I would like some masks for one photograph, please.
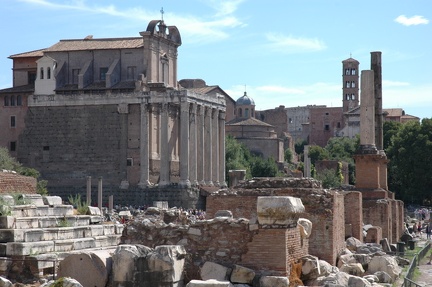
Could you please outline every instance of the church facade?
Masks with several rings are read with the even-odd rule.
[[[104,189],[112,192],[116,191],[180,188],[188,189],[200,186],[225,186],[225,118],[226,106],[224,96],[218,94],[206,95],[187,90],[178,85],[177,74],[177,50],[181,43],[180,33],[175,26],[167,26],[161,19],[149,22],[147,29],[140,33],[140,37],[124,38],[95,39],[91,36],[77,40],[63,40],[46,49],[41,50],[39,57],[26,59],[33,64],[31,71],[13,70],[14,78],[35,75],[34,90],[27,97],[24,124],[16,143],[16,157],[23,165],[35,168],[41,172],[42,178],[47,180],[50,193],[63,195],[86,186],[87,177],[103,178]],[[2,98],[21,88],[14,83],[14,87],[0,91]],[[19,59],[27,58],[24,52]],[[12,55],[14,62],[17,56]]]

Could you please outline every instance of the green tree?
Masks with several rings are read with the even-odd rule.
[[[226,165],[226,176],[228,177],[229,170],[246,170],[246,178],[251,178],[250,168],[250,164],[252,156],[247,148],[230,135],[226,137],[225,147]]]
[[[392,139],[399,131],[402,127],[403,124],[398,122],[392,121],[385,121],[383,125],[383,144],[384,150],[387,150],[388,148],[391,144]]]
[[[274,177],[276,176],[278,172],[278,168],[276,163],[274,159],[272,158],[263,159],[262,157],[256,156],[252,159],[251,166],[251,173],[253,177]]]
[[[287,148],[284,152],[284,161],[288,163],[291,163],[293,158],[293,154],[290,148]]]
[[[314,165],[315,165],[316,161],[323,160],[327,160],[330,158],[329,154],[327,150],[319,146],[315,145],[311,145],[310,147],[309,145],[309,157],[311,160],[311,164]]]
[[[396,192],[396,196],[404,201],[421,204],[427,202],[432,203],[432,194],[431,190],[432,182],[432,119],[424,119],[420,122],[411,121],[400,126],[393,135],[389,136],[389,145],[387,149],[387,155],[390,160],[388,165],[389,181],[389,189]],[[395,131],[390,128],[389,131]]]
[[[318,174],[317,173],[316,179],[320,180],[322,183],[323,188],[336,188],[341,186],[341,182],[340,178],[335,170],[327,169],[325,169]]]
[[[349,183],[355,185],[355,163],[353,157],[358,149],[360,144],[360,139],[358,135],[354,138],[342,137],[335,137],[330,139],[327,144],[325,148],[328,152],[330,159],[334,160],[343,161],[348,163]]]

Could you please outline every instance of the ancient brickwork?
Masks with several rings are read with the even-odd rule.
[[[267,179],[263,178],[245,182],[240,184],[235,188],[230,191],[227,190],[214,193],[207,197],[207,214],[213,216],[216,211],[224,209],[231,210],[235,217],[242,217],[253,220],[256,216],[256,201],[258,196],[293,196],[301,199],[305,208],[305,213],[300,216],[310,220],[313,224],[309,250],[310,254],[315,255],[332,264],[336,264],[337,255],[344,249],[345,245],[344,195],[335,191],[328,191],[321,188],[320,182],[314,180],[303,178],[277,178]]]
[[[32,177],[20,175],[15,173],[6,171],[7,172],[0,172],[0,193],[36,193],[36,188],[37,180]]]
[[[116,105],[106,105],[102,106],[91,106],[47,107],[32,107],[26,115],[26,131],[20,138],[20,146],[18,158],[23,165],[30,166],[40,171],[43,178],[47,180],[50,192],[56,193],[56,187],[71,186],[85,184],[86,176],[98,177],[103,173],[106,186],[114,183],[118,186],[121,180],[119,173],[120,138],[121,130],[119,116]],[[57,186],[60,182],[62,186]]]
[[[346,234],[346,236],[352,236],[356,238],[361,241],[363,241],[363,221],[362,198],[362,194],[357,191],[350,191],[345,193],[345,197],[344,201],[345,205],[345,223],[350,225],[351,234]]]
[[[391,210],[392,206],[389,200],[383,199],[378,200],[363,200],[363,215],[364,221],[375,226],[380,226],[382,229],[382,234],[383,238],[388,238],[390,242],[392,236],[391,221],[391,214],[392,214]]]
[[[228,218],[224,217],[200,221],[186,225],[167,223],[149,219],[135,220],[125,228],[121,243],[132,244],[141,244],[152,248],[162,245],[183,245],[187,252],[185,267],[186,280],[200,279],[199,268],[207,261],[218,263],[231,268],[234,264],[248,265],[258,271],[270,270],[274,274],[289,275],[289,267],[288,262],[294,262],[304,255],[308,254],[308,239],[304,238],[301,244],[299,227],[285,228],[270,226],[263,227],[256,224],[250,224],[249,220]],[[163,220],[167,222],[167,218]]]

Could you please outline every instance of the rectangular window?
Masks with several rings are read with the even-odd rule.
[[[106,79],[106,73],[108,72],[108,68],[104,67],[105,68],[100,68],[100,79],[101,81],[105,81]]]
[[[12,142],[10,142],[10,151],[12,152],[16,151],[16,142],[14,141]]]
[[[131,66],[127,67],[127,80],[135,80],[136,78],[136,66]]]
[[[127,166],[133,166],[133,159],[131,158],[127,158]]]
[[[328,131],[330,130],[330,128],[328,124],[325,125],[325,130]]]
[[[15,127],[16,125],[16,117],[15,116],[11,116],[10,119],[10,125],[11,127]]]
[[[50,147],[48,146],[43,146],[43,150],[45,151],[49,151]]]
[[[72,84],[78,84],[78,82],[79,76],[78,78],[80,71],[80,69],[72,69]]]
[[[34,84],[36,79],[36,72],[28,72],[28,84]]]

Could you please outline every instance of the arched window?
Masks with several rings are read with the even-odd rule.
[[[10,104],[11,106],[15,106],[16,104],[15,100],[15,96],[13,94],[10,99]]]
[[[354,68],[352,69],[351,70],[351,75],[356,75],[356,69]]]
[[[355,94],[352,94],[351,96],[351,100],[355,100]]]
[[[350,99],[350,95],[348,94],[346,94],[346,100],[349,100]]]
[[[351,87],[353,88],[357,85],[356,84],[353,80],[351,83]]]
[[[254,117],[255,116],[254,113],[254,109],[252,107],[251,112],[251,116]]]
[[[345,75],[349,75],[350,74],[350,70],[349,69],[345,69]]]
[[[348,81],[346,81],[346,88],[350,88],[350,82]]]
[[[47,79],[50,79],[51,77],[51,70],[49,66],[47,69]]]
[[[8,96],[4,96],[4,106],[9,106],[9,97]]]
[[[239,117],[242,117],[242,110],[243,109],[239,108]]]
[[[247,108],[245,108],[245,117],[249,117],[249,109]]]
[[[44,70],[42,66],[40,69],[40,79],[44,79]]]
[[[17,106],[22,106],[22,97],[23,96],[19,95],[17,97]]]

